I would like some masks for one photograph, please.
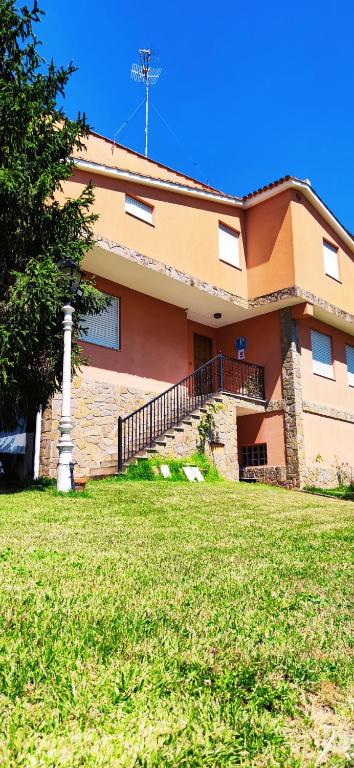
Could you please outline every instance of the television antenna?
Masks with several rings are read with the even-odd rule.
[[[133,63],[131,70],[131,78],[135,81],[141,83],[145,83],[145,157],[148,157],[148,140],[149,118],[149,86],[156,84],[160,76],[162,69],[158,67],[152,68],[150,65],[152,55],[153,55],[150,49],[139,49],[140,60],[140,64]]]

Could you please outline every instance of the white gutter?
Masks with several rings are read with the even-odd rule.
[[[299,180],[289,179],[273,187],[245,200],[243,207],[247,209],[273,197],[282,192],[289,189],[293,189],[302,192],[315,209],[319,212],[321,216],[339,236],[354,253],[354,242],[348,233],[308,184]]]
[[[208,191],[173,182],[166,181],[147,176],[141,175],[130,171],[112,167],[80,159],[73,158],[73,162],[78,169],[109,177],[140,184],[150,187],[164,190],[197,198],[207,199],[211,201],[238,207],[243,207],[243,202],[239,199]]]
[[[354,241],[345,229],[306,182],[294,179],[289,179],[249,198],[242,200],[238,198],[225,196],[221,194],[191,187],[187,185],[162,180],[121,169],[81,159],[73,158],[73,162],[78,169],[87,172],[134,183],[175,193],[181,194],[243,209],[247,209],[259,204],[287,190],[292,189],[302,192],[309,201],[347,246],[354,252]]]

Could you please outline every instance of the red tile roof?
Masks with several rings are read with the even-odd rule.
[[[301,181],[300,179],[291,175],[286,175],[278,179],[243,196],[242,200],[246,200],[273,188],[280,185],[286,181],[290,180]]]

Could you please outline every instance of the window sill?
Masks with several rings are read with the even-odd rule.
[[[332,280],[339,284],[342,284],[342,282],[340,278],[337,278],[330,274],[325,272],[325,276],[330,278]]]
[[[128,211],[125,211],[125,214],[134,219],[140,221],[140,222],[145,224],[150,227],[155,228],[155,224],[152,222],[147,221],[144,219]]]
[[[321,374],[314,371],[313,370],[313,375],[314,375],[320,378],[323,378],[330,381],[336,381],[336,379],[334,376],[330,376],[325,374]]]
[[[232,268],[237,270],[242,271],[242,267],[234,264],[229,263],[231,262],[226,261],[223,259],[219,258],[219,262],[227,265],[228,266],[232,267]]]
[[[99,347],[101,349],[108,349],[112,351],[118,352],[122,351],[120,347],[115,347],[104,344],[103,344],[85,339],[77,339],[78,343],[83,343],[88,344]]]

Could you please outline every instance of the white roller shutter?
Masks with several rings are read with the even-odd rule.
[[[141,201],[126,195],[125,198],[125,211],[146,222],[152,224],[153,209],[150,205],[146,204]]]
[[[332,344],[331,337],[314,330],[311,330],[311,344],[312,348],[313,370],[314,373],[324,376],[328,378],[333,378]]]
[[[220,223],[219,226],[219,259],[235,267],[240,267],[239,248],[239,235],[231,229]]]
[[[112,300],[109,306],[99,315],[90,315],[84,316],[81,320],[81,325],[85,327],[86,333],[81,335],[80,338],[85,341],[117,350],[120,348],[119,329],[119,299],[111,296]]]
[[[340,278],[339,274],[338,255],[338,251],[335,247],[324,241],[323,244],[324,266],[325,273],[330,276],[337,280],[341,279]]]
[[[350,386],[354,386],[354,347],[349,345],[346,345],[346,356],[348,375],[348,382]]]

